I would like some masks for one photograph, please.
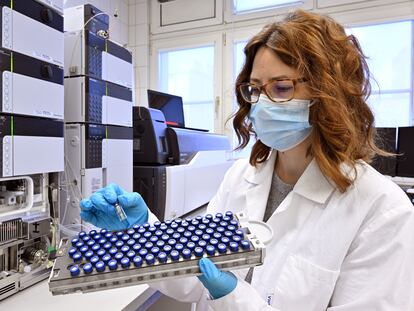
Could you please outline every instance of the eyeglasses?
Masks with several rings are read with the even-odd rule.
[[[252,104],[254,104],[258,102],[260,95],[263,90],[269,99],[275,102],[285,102],[290,100],[294,97],[295,87],[297,83],[302,83],[308,80],[304,78],[300,78],[298,79],[286,79],[274,80],[260,86],[250,83],[244,83],[239,86],[239,90],[244,100]]]

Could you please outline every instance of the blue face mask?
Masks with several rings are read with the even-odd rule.
[[[281,151],[285,151],[293,148],[305,140],[311,134],[311,126],[309,123],[309,108],[311,104],[310,100],[293,99],[289,101],[281,103],[276,103],[269,100],[267,96],[261,95],[258,102],[252,105],[249,114],[249,118],[252,122],[253,126],[258,138],[266,145],[274,149]]]

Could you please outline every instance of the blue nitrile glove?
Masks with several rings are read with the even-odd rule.
[[[148,213],[148,208],[141,195],[135,192],[130,192],[124,191],[119,185],[112,183],[107,186],[97,191],[90,196],[90,198],[84,199],[80,202],[81,211],[80,215],[82,219],[98,227],[114,231],[126,229],[135,224],[142,224],[148,221],[149,211]],[[124,209],[127,219],[122,222],[119,219],[115,210],[114,205],[117,202]]]
[[[202,258],[199,262],[199,268],[203,274],[197,277],[208,290],[213,299],[217,299],[225,296],[231,292],[236,288],[237,284],[237,277],[233,273],[229,272],[224,272],[218,269],[215,265],[210,259],[206,258]]]

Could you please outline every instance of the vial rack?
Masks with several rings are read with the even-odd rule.
[[[77,292],[90,292],[176,278],[201,275],[198,265],[199,258],[207,257],[213,261],[219,269],[226,271],[262,265],[265,254],[265,245],[248,229],[248,222],[244,213],[238,213],[226,212],[213,215],[209,214],[192,218],[168,220],[162,223],[158,221],[153,224],[135,225],[128,230],[111,232],[105,229],[99,231],[93,230],[88,233],[83,231],[71,239],[62,239],[49,280],[49,289],[53,295],[66,294]]]

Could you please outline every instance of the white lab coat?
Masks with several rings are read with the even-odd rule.
[[[283,311],[322,310],[394,311],[414,310],[414,209],[408,198],[398,186],[362,161],[357,167],[357,178],[354,184],[342,195],[322,174],[316,162],[312,161],[289,194],[267,222],[274,230],[274,237],[267,246],[264,264],[255,268],[251,285],[244,281],[247,269],[233,272],[239,277],[237,286],[231,293],[217,300],[211,300],[207,292],[196,277],[161,282],[150,285],[165,294],[181,301],[197,302],[197,310],[279,310]],[[249,165],[246,160],[239,160],[228,171],[217,193],[208,206],[208,213],[224,212],[228,210],[247,212],[250,219],[263,220],[277,152],[273,152],[267,161],[255,168]]]

